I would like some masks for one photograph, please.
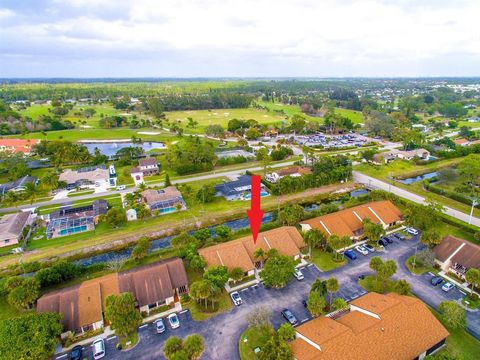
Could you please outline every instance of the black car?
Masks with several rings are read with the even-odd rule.
[[[73,347],[69,355],[69,359],[72,360],[81,360],[83,357],[83,348],[81,345],[77,345]]]
[[[302,300],[302,303],[305,308],[307,308],[308,305],[307,300]]]
[[[379,238],[378,245],[381,245],[385,247],[388,245],[388,242],[386,241],[382,238],[380,240]]]
[[[393,235],[396,239],[401,240],[405,240],[405,237],[398,233],[394,233]]]
[[[434,286],[436,286],[442,283],[443,281],[444,280],[440,277],[433,277],[431,280],[431,284]]]
[[[393,240],[388,236],[381,238],[383,239],[387,242],[389,243],[393,243]]]
[[[291,311],[288,309],[283,309],[281,313],[284,318],[293,326],[299,323],[298,322],[298,321]]]

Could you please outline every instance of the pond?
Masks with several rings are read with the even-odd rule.
[[[412,177],[404,179],[398,179],[396,180],[404,184],[411,184],[413,183],[422,181],[426,179],[429,179],[437,177],[438,173],[436,172],[429,172],[431,173],[426,173],[421,175],[415,176],[417,177]]]
[[[141,147],[146,152],[147,152],[153,149],[165,149],[166,147],[163,142],[144,142],[139,144],[131,142],[107,142],[109,143],[101,142],[92,142],[90,143],[83,143],[91,154],[94,154],[95,148],[99,149],[101,153],[109,157],[110,157],[116,154],[118,150],[127,147]]]

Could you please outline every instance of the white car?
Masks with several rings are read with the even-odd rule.
[[[93,349],[93,356],[94,360],[100,359],[104,357],[105,355],[105,347],[104,340],[102,339],[98,339],[94,341],[92,345]]]
[[[300,281],[304,279],[304,275],[303,274],[299,269],[295,269],[294,273],[294,277],[298,280]]]
[[[356,251],[365,256],[368,255],[369,252],[364,246],[360,245],[361,246],[356,246],[355,249]]]
[[[235,306],[238,306],[242,304],[243,302],[241,298],[239,293],[235,291],[230,294],[231,299]]]
[[[419,234],[418,230],[417,230],[413,228],[406,228],[405,231],[410,234],[413,235],[417,235]]]
[[[180,325],[180,323],[178,317],[176,313],[172,313],[174,314],[170,314],[167,318],[172,329],[175,329],[179,327]]]
[[[448,282],[447,282],[443,284],[442,289],[443,291],[447,292],[454,288],[455,286],[452,284]]]
[[[126,185],[119,185],[121,186],[117,186],[116,189],[117,190],[119,191],[124,190],[126,189]]]

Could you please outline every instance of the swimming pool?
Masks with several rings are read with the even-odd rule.
[[[63,235],[62,236],[76,233],[85,231],[87,230],[87,226],[85,225],[81,225],[83,226],[77,226],[72,228],[64,229],[63,229],[59,231],[59,235]]]
[[[174,212],[177,210],[175,207],[167,207],[169,208],[165,208],[159,209],[160,214],[164,214]]]
[[[270,194],[266,191],[261,191],[260,194],[261,197],[267,196]],[[252,199],[251,198],[251,193],[249,193],[245,195],[244,198],[246,200]]]

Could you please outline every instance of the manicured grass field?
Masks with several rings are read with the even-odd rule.
[[[215,299],[213,309],[212,306],[211,301],[207,301],[207,307],[203,304],[201,305],[192,299],[187,303],[182,303],[182,307],[185,309],[189,309],[191,316],[194,321],[203,321],[214,316],[229,310],[233,305],[229,295],[223,288],[221,292]]]
[[[313,250],[312,248],[312,261],[320,270],[325,271],[329,271],[342,266],[346,264],[348,260],[344,260],[340,262],[333,261],[333,255],[330,253],[322,251],[318,249],[314,248]]]
[[[432,270],[432,269],[418,265],[418,262],[414,268],[413,263],[414,255],[413,255],[407,259],[405,263],[406,266],[409,270],[411,273],[419,275],[425,273]]]
[[[254,352],[257,347],[261,349],[267,342],[270,338],[271,334],[273,330],[270,328],[263,328],[259,329],[251,327],[245,330],[240,337],[239,342],[239,352],[241,360],[253,360],[258,359]]]
[[[224,109],[202,110],[167,112],[165,114],[169,122],[180,121],[183,128],[184,128],[186,133],[190,133],[203,134],[206,126],[217,124],[221,125],[227,130],[228,121],[235,118],[245,120],[253,119],[259,122],[260,124],[271,125],[285,121],[285,117],[281,115],[272,112],[250,108],[245,109]],[[187,128],[188,118],[189,117],[198,122],[198,126],[195,128]]]
[[[339,108],[335,108],[335,113],[336,113],[345,117],[349,118],[354,124],[363,123],[364,121],[363,117],[362,112],[348,109]]]

